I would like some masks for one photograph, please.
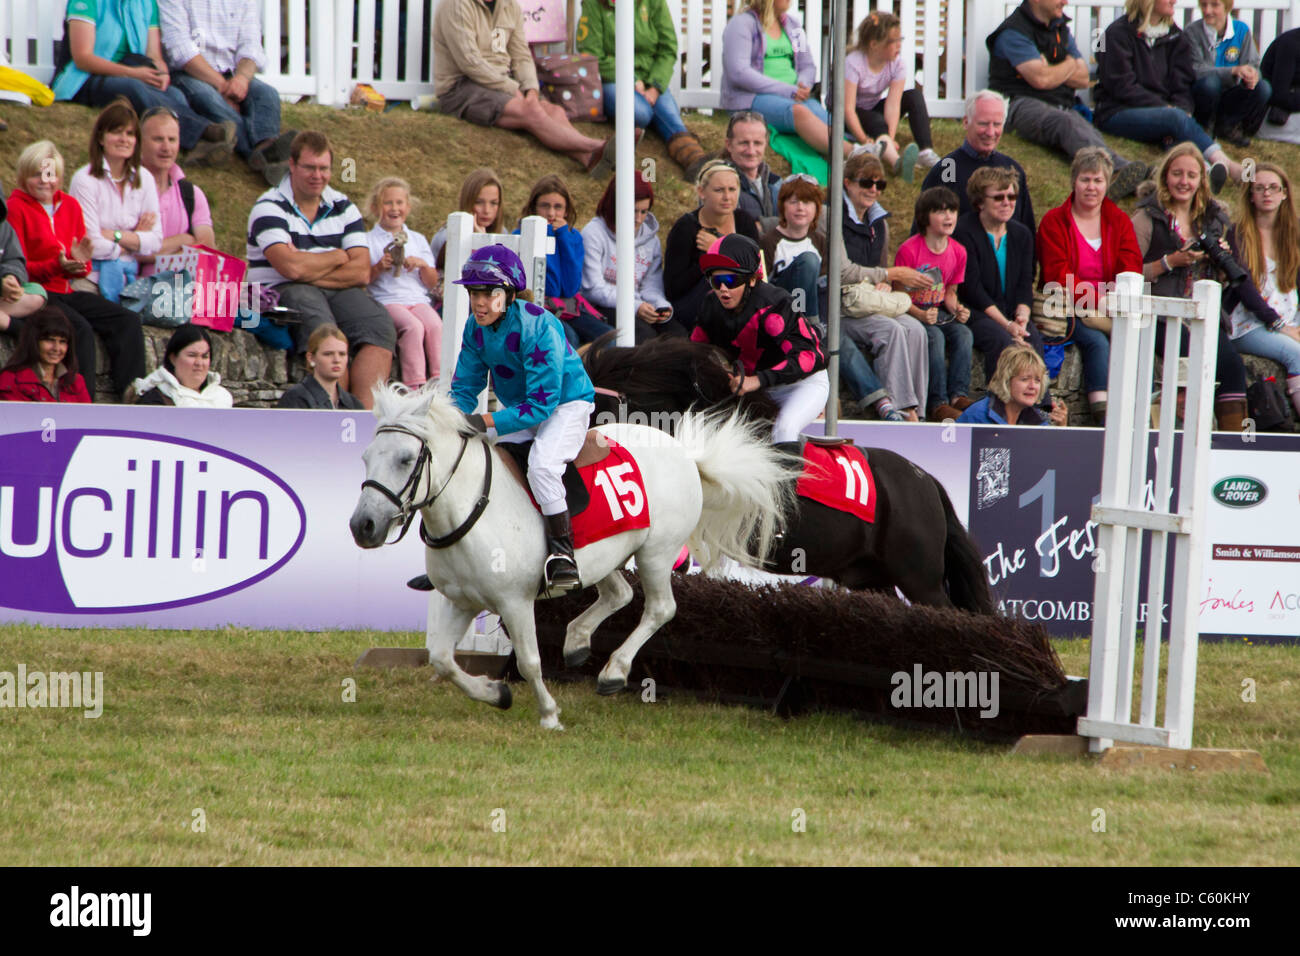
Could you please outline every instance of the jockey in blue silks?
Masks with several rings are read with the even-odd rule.
[[[569,512],[562,480],[565,466],[580,453],[594,408],[594,389],[580,358],[567,342],[559,319],[541,307],[516,296],[527,284],[519,256],[502,244],[480,247],[468,258],[456,283],[466,287],[470,298],[472,320],[466,324],[451,390],[452,400],[471,422],[501,442],[534,441],[528,457],[527,482],[546,522],[548,555],[544,567],[544,590],[555,593],[581,587],[574,554]],[[473,414],[480,393],[490,376],[500,409],[481,416]]]

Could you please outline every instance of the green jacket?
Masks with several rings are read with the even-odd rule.
[[[634,59],[634,78],[663,91],[669,88],[678,59],[676,32],[665,0],[635,0]],[[582,13],[576,32],[578,52],[596,55],[603,83],[615,83],[615,12],[612,4],[603,0],[583,0]]]

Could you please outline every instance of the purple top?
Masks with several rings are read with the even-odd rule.
[[[728,22],[723,35],[723,72],[720,107],[733,111],[749,109],[756,94],[770,94],[794,98],[796,86],[766,77],[763,72],[763,61],[766,44],[766,37],[755,13],[747,8]],[[816,80],[816,70],[805,33],[798,18],[790,13],[781,18],[782,27],[792,44],[799,83],[810,88]]]

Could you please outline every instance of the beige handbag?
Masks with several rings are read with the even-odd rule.
[[[841,292],[841,310],[846,317],[856,318],[878,315],[897,317],[906,314],[912,303],[911,297],[905,292],[883,292],[876,288],[875,283],[864,281],[843,285]]]
[[[1048,295],[1040,290],[1035,290],[1031,318],[1038,327],[1045,339],[1058,341],[1068,338],[1072,333],[1070,318],[1109,336],[1112,329],[1111,317],[1102,309],[1088,309],[1075,307],[1064,294]]]

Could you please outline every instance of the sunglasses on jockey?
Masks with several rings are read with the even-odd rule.
[[[714,289],[733,289],[745,285],[752,278],[752,274],[742,274],[731,272],[715,272],[708,276],[709,285]]]

